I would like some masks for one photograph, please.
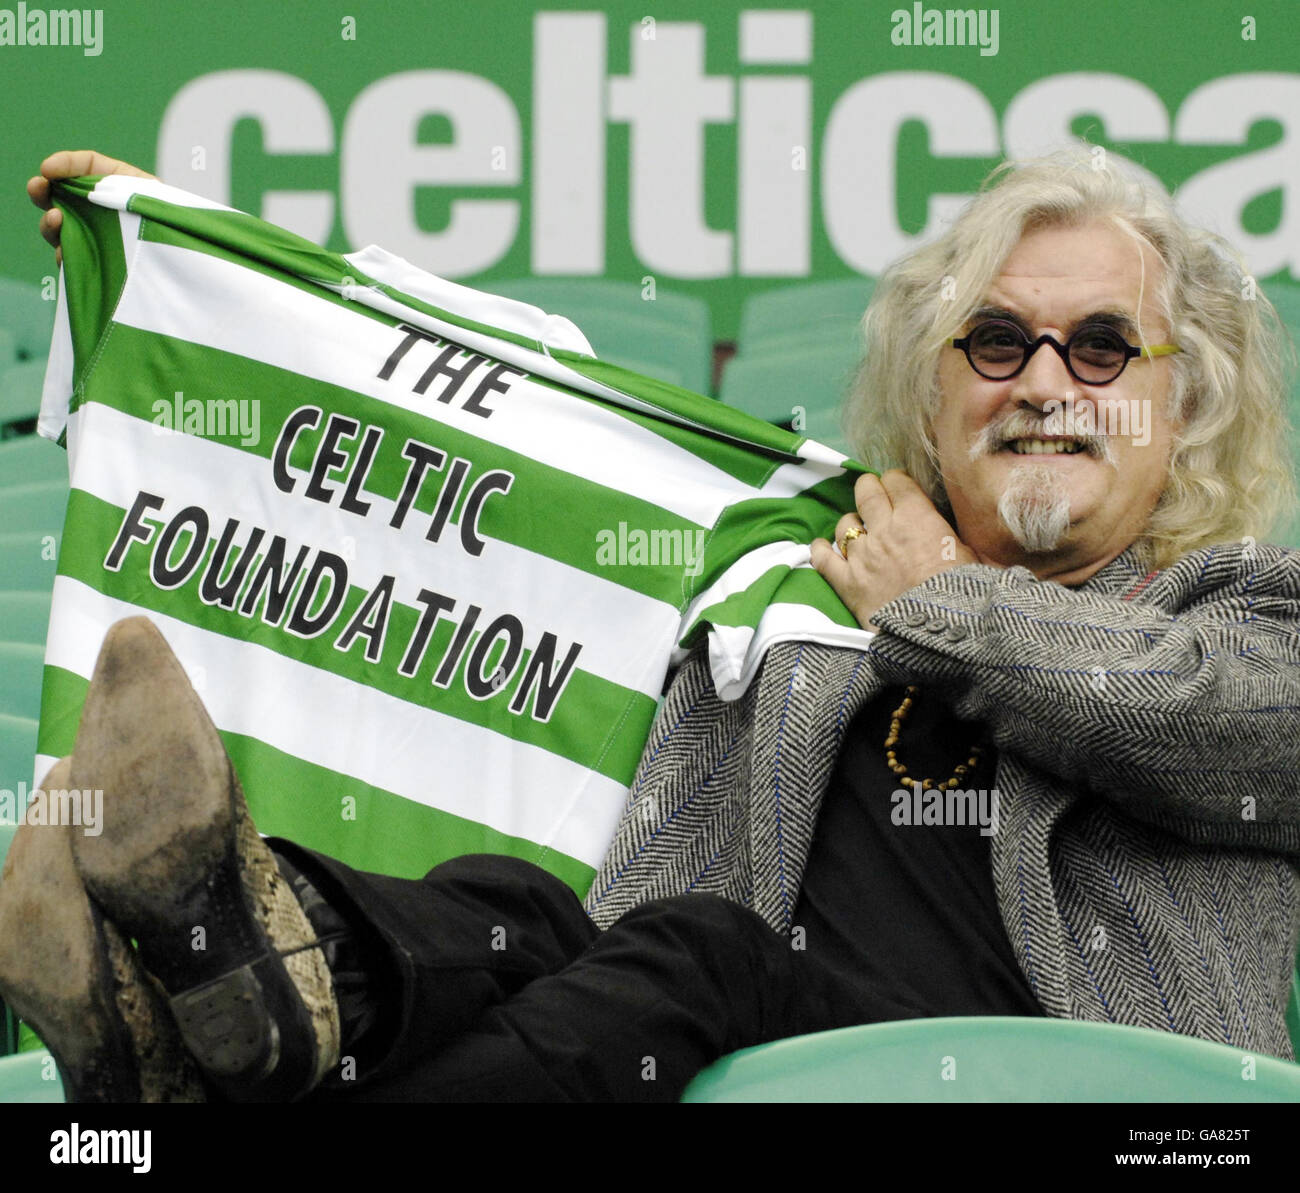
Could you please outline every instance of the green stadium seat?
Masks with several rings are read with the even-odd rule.
[[[1064,1020],[996,1017],[901,1020],[794,1038],[736,1052],[702,1071],[684,1092],[683,1101],[1019,1102],[1197,1102],[1300,1101],[1300,1065],[1202,1040],[1147,1029]],[[1244,1056],[1253,1057],[1253,1077],[1244,1080]]]
[[[707,394],[707,378],[704,391],[692,382],[701,381],[701,373],[692,367],[690,358],[694,349],[689,335],[679,328],[663,325],[649,327],[638,315],[614,309],[608,309],[584,317],[582,328],[600,359],[671,384]]]
[[[44,646],[5,641],[0,643],[0,714],[18,717],[38,718],[40,711],[40,697],[44,660]]]
[[[874,288],[874,280],[864,277],[850,279],[780,286],[761,292],[746,300],[742,312],[737,350],[740,355],[767,351],[774,347],[798,342],[809,334],[832,332],[840,334],[855,344],[859,342],[859,326]]]
[[[56,571],[56,559],[44,557],[49,553],[46,537],[51,537],[55,551],[62,531],[45,531],[33,529],[0,533],[0,590],[15,591],[51,591]],[[0,519],[5,516],[4,492],[0,489]]]
[[[646,375],[707,395],[711,389],[712,347],[681,328],[646,321],[640,314],[609,309],[596,312],[586,312],[576,321],[584,332],[598,357]]]
[[[1287,282],[1270,282],[1262,286],[1263,291],[1276,308],[1281,319],[1292,331],[1293,337],[1300,326],[1300,284]]]
[[[0,278],[0,327],[9,332],[15,341],[17,358],[21,360],[39,360],[43,363],[49,352],[54,318],[54,302],[45,300],[39,287],[14,279]]]
[[[861,352],[852,339],[833,334],[811,336],[810,342],[774,351],[736,356],[729,361],[723,373],[720,400],[777,425],[790,425],[798,407],[803,409],[804,433],[816,438],[831,436],[830,445],[847,450],[838,422],[840,409],[861,361]]]
[[[1300,549],[1300,510],[1296,510],[1288,527],[1287,527],[1273,537],[1277,544],[1294,549]],[[1300,453],[1297,453],[1296,470],[1300,475]]]
[[[67,485],[68,471],[68,458],[66,452],[53,443],[33,435],[25,435],[0,442],[0,489],[20,485],[42,482],[61,482]]]
[[[0,788],[16,791],[18,783],[25,783],[30,788],[33,781],[38,727],[36,719],[0,714]]]
[[[0,440],[32,433],[40,409],[46,362],[41,360],[13,364],[0,375]]]
[[[673,385],[701,392],[694,387],[686,385],[686,377],[684,371],[665,360],[642,359],[631,355],[619,354],[610,355],[600,352],[601,359],[618,365],[625,369],[669,383]]]
[[[69,490],[68,482],[64,479],[0,488],[0,518],[5,526],[26,528],[43,532],[58,533],[62,530]]]
[[[1300,1059],[1300,954],[1298,954],[1296,968],[1293,973],[1291,993],[1286,1013],[1286,1020],[1289,1036],[1296,1056]]]
[[[44,646],[47,636],[52,592],[47,591],[0,591],[0,641],[23,643]]]
[[[65,1099],[62,1081],[48,1051],[36,1051],[0,1058],[0,1103],[62,1103]]]
[[[791,427],[808,438],[816,440],[848,456],[853,456],[853,451],[841,426],[841,411],[839,407],[813,409],[809,412],[802,427]]]
[[[709,307],[705,301],[658,290],[653,300],[642,299],[642,289],[638,284],[584,279],[524,279],[487,283],[486,289],[569,318],[581,329],[600,358],[704,394],[711,392],[713,343]]]
[[[711,341],[712,331],[710,308],[707,301],[656,287],[654,299],[643,298],[643,288],[635,283],[579,278],[519,278],[491,282],[485,287],[488,291],[538,306],[550,313],[567,314],[566,306],[592,308],[608,306],[640,313],[643,317],[702,334]]]
[[[1297,354],[1300,359],[1300,285],[1284,283],[1269,283],[1263,289],[1277,309],[1292,338]],[[1295,461],[1297,477],[1300,477],[1300,368],[1292,381],[1289,409],[1292,431],[1293,457]],[[1300,509],[1296,509],[1288,527],[1278,535],[1278,541],[1288,546],[1300,549]]]

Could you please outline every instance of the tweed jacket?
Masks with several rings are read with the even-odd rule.
[[[845,731],[862,705],[888,686],[914,682],[965,718],[985,723],[997,748],[998,826],[990,840],[993,881],[1003,924],[1025,977],[1047,1015],[1162,1029],[1292,1059],[1284,1017],[1300,929],[1300,553],[1247,541],[1192,552],[1166,569],[1145,575],[1130,549],[1074,589],[1037,579],[1025,568],[966,564],[932,576],[873,615],[881,631],[863,652],[794,641],[773,648],[744,697],[723,703],[713,690],[703,645],[679,669],[656,720],[615,837],[587,896],[587,910],[602,928],[643,900],[690,891],[714,892],[753,907],[776,931],[789,932],[819,809]]]

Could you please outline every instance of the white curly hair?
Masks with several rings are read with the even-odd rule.
[[[879,280],[862,324],[866,356],[844,407],[844,430],[859,458],[874,467],[902,467],[944,510],[948,508],[931,427],[939,408],[939,355],[980,305],[1007,256],[1027,231],[1105,221],[1154,250],[1165,267],[1155,298],[1182,352],[1172,356],[1168,415],[1175,423],[1168,482],[1136,545],[1150,567],[1163,567],[1195,548],[1248,536],[1265,539],[1296,500],[1285,399],[1296,352],[1273,306],[1250,278],[1239,255],[1221,237],[1186,222],[1165,190],[1113,160],[1099,169],[1097,151],[1085,146],[1031,161],[1002,163],[946,233],[892,265]]]

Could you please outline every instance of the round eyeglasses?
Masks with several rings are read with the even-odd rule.
[[[1143,348],[1130,345],[1116,329],[1105,324],[1085,324],[1077,329],[1064,345],[1047,334],[1032,342],[1017,324],[1002,319],[993,319],[977,324],[966,337],[951,340],[952,347],[963,350],[973,370],[988,380],[1008,380],[1018,375],[1038,348],[1045,343],[1055,350],[1074,379],[1089,386],[1110,384],[1121,375],[1131,359],[1141,356],[1154,357],[1180,352],[1178,345],[1155,345]]]

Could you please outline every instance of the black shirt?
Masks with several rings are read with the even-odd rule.
[[[999,913],[992,880],[989,826],[996,752],[985,744],[978,766],[962,777],[958,787],[984,793],[969,807],[987,822],[962,824],[911,823],[919,802],[892,798],[904,786],[887,764],[885,745],[892,716],[906,694],[902,688],[888,690],[861,710],[849,727],[821,809],[793,925],[804,929],[806,950],[853,983],[868,983],[874,990],[920,1008],[934,1016],[1042,1014],[1017,963]],[[971,746],[983,737],[980,725],[958,721],[939,695],[921,689],[902,725],[895,753],[911,778],[941,783],[971,756]]]

